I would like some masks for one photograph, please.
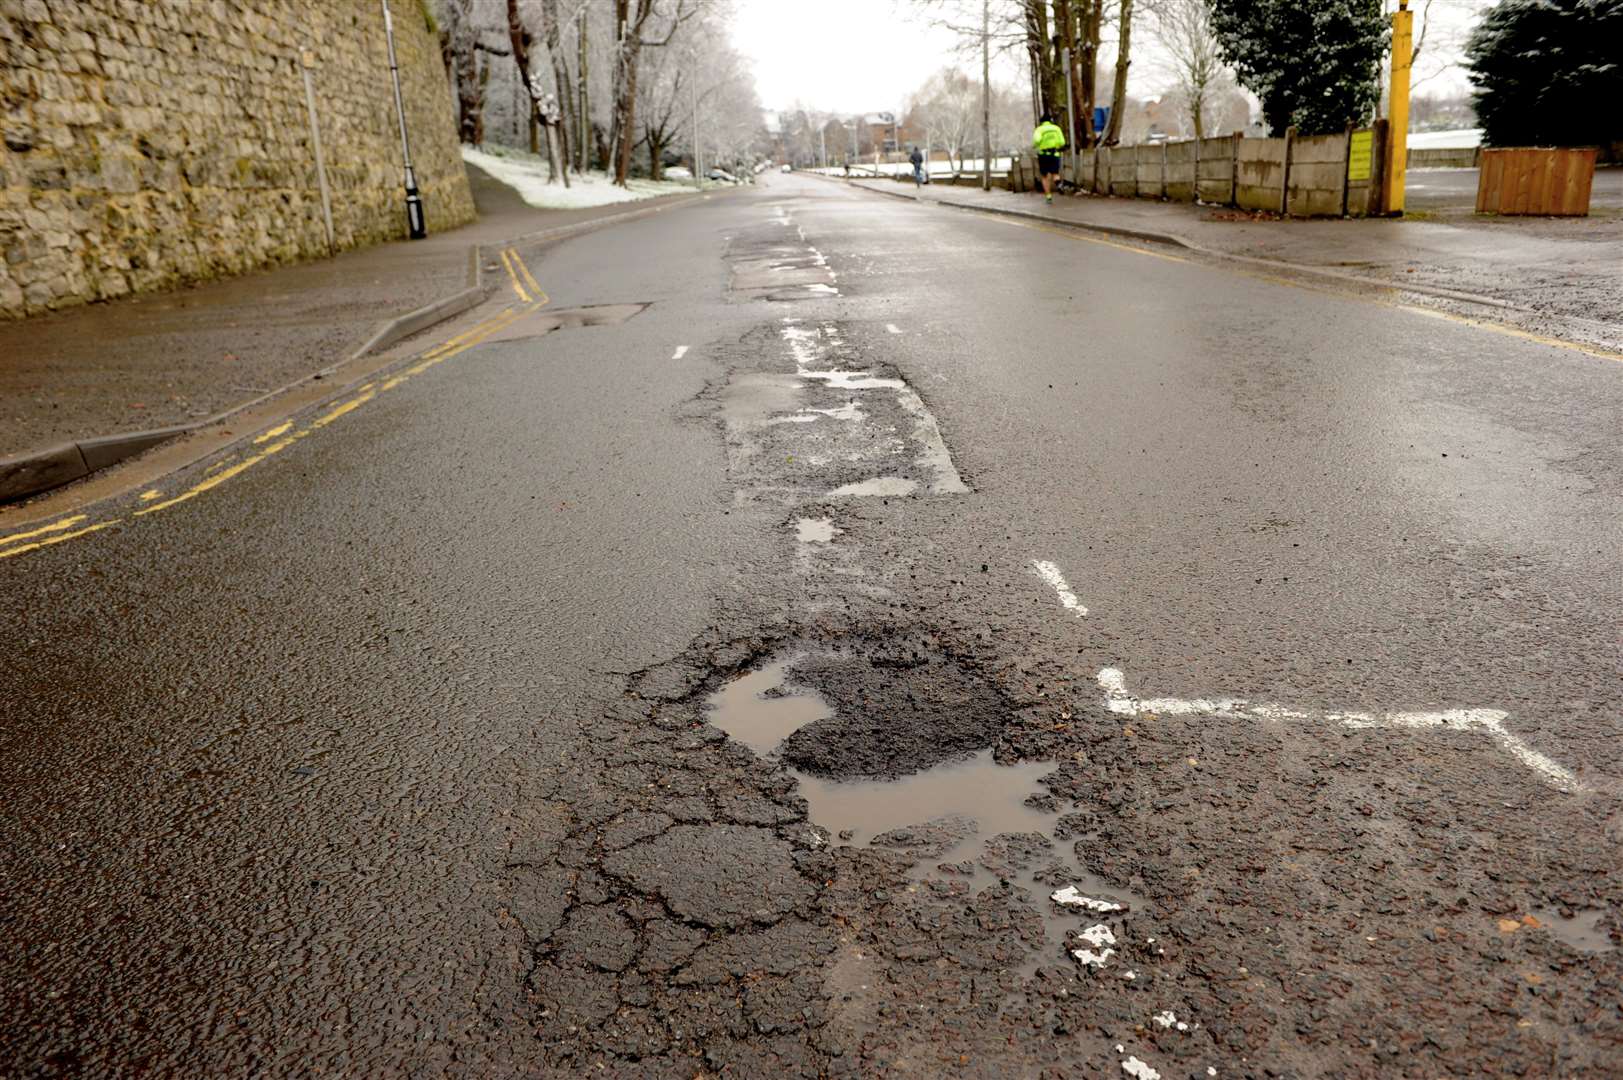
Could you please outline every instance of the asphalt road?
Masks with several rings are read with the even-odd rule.
[[[639,1075],[1616,1076],[1623,1056],[1623,757],[1617,611],[1623,606],[1623,365],[1612,358],[1422,310],[1050,229],[773,174],[762,185],[521,254],[537,282],[496,333],[339,397],[276,431],[37,538],[0,539],[0,610],[11,646],[1,671],[0,1058],[15,1075]]]
[[[1479,177],[1477,168],[1439,168],[1411,170],[1407,173],[1406,192],[1406,205],[1415,210],[1474,209]],[[1623,168],[1603,165],[1596,168],[1591,189],[1591,208],[1595,210],[1623,208]]]

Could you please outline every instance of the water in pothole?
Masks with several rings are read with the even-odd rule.
[[[831,543],[838,532],[831,518],[796,519],[797,540],[801,543]]]
[[[1576,911],[1572,916],[1566,917],[1556,908],[1535,909],[1532,914],[1539,920],[1540,924],[1553,938],[1576,951],[1593,954],[1607,952],[1617,947],[1607,932],[1600,924],[1607,912],[1597,909]]]
[[[828,492],[828,497],[878,497],[891,496],[900,497],[913,494],[918,489],[918,483],[911,479],[893,476],[882,476],[877,478],[846,484]]]
[[[809,807],[809,820],[834,834],[836,842],[871,846],[911,855],[916,877],[943,875],[974,891],[1006,880],[1027,892],[1044,920],[1046,944],[1019,966],[1019,974],[1030,977],[1041,966],[1061,963],[1103,919],[1120,921],[1146,906],[1143,898],[1076,867],[1065,843],[1053,841],[1054,815],[1030,805],[1030,797],[1042,793],[1040,778],[1054,770],[1052,764],[1038,761],[999,766],[988,748],[971,756],[890,780],[833,780],[789,769]],[[806,655],[798,652],[734,679],[710,697],[708,720],[730,736],[765,757],[798,728],[834,716],[834,711],[813,690],[786,687],[792,667]],[[1097,906],[1054,902],[1051,895],[1065,888],[1098,902]]]

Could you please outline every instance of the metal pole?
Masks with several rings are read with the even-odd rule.
[[[1407,142],[1412,54],[1412,12],[1408,10],[1407,0],[1399,0],[1398,10],[1392,13],[1391,62],[1391,75],[1388,116],[1389,120],[1385,183],[1386,212],[1400,217],[1405,211]]]
[[[983,147],[982,189],[987,192],[991,190],[990,90],[989,57],[989,16],[990,0],[983,0],[982,36],[982,72],[983,80],[982,91]]]
[[[309,50],[303,50],[301,65],[310,126],[325,227],[327,245],[330,255],[336,248],[329,187],[324,165],[324,155],[315,103],[311,70],[314,63],[314,54]]]
[[[413,239],[421,239],[427,236],[422,201],[418,190],[409,148],[409,141],[401,91],[392,23],[388,0],[381,0],[388,48],[389,61],[402,142],[404,177],[409,236]]]

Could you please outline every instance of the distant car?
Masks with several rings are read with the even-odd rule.
[[[789,173],[793,170],[789,164],[785,164],[781,166],[781,173]]]
[[[674,166],[664,170],[663,176],[668,179],[692,179],[692,173],[688,168],[681,166]]]
[[[712,168],[707,174],[707,179],[731,183],[736,183],[738,182],[735,176],[725,170],[718,167],[719,168]]]

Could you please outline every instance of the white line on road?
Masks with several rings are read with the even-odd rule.
[[[671,359],[674,360],[681,360],[689,350],[689,346],[685,345],[682,345],[677,347]]]
[[[1070,588],[1058,566],[1050,561],[1034,560],[1032,564],[1036,573],[1056,591],[1063,606],[1072,611],[1078,618],[1088,615],[1088,610]]]
[[[886,324],[886,330],[892,334],[901,334],[902,332],[895,324]]]
[[[1391,728],[1421,729],[1439,727],[1457,731],[1484,733],[1518,761],[1541,775],[1547,783],[1563,791],[1577,791],[1582,789],[1573,771],[1535,750],[1503,726],[1508,713],[1497,709],[1466,709],[1390,712],[1379,715],[1357,712],[1331,712],[1318,715],[1273,705],[1254,704],[1242,699],[1181,699],[1173,698],[1139,699],[1127,694],[1124,675],[1119,669],[1106,667],[1100,670],[1097,682],[1105,692],[1107,708],[1122,715],[1228,715],[1267,720],[1305,720],[1322,719],[1352,729]]]

